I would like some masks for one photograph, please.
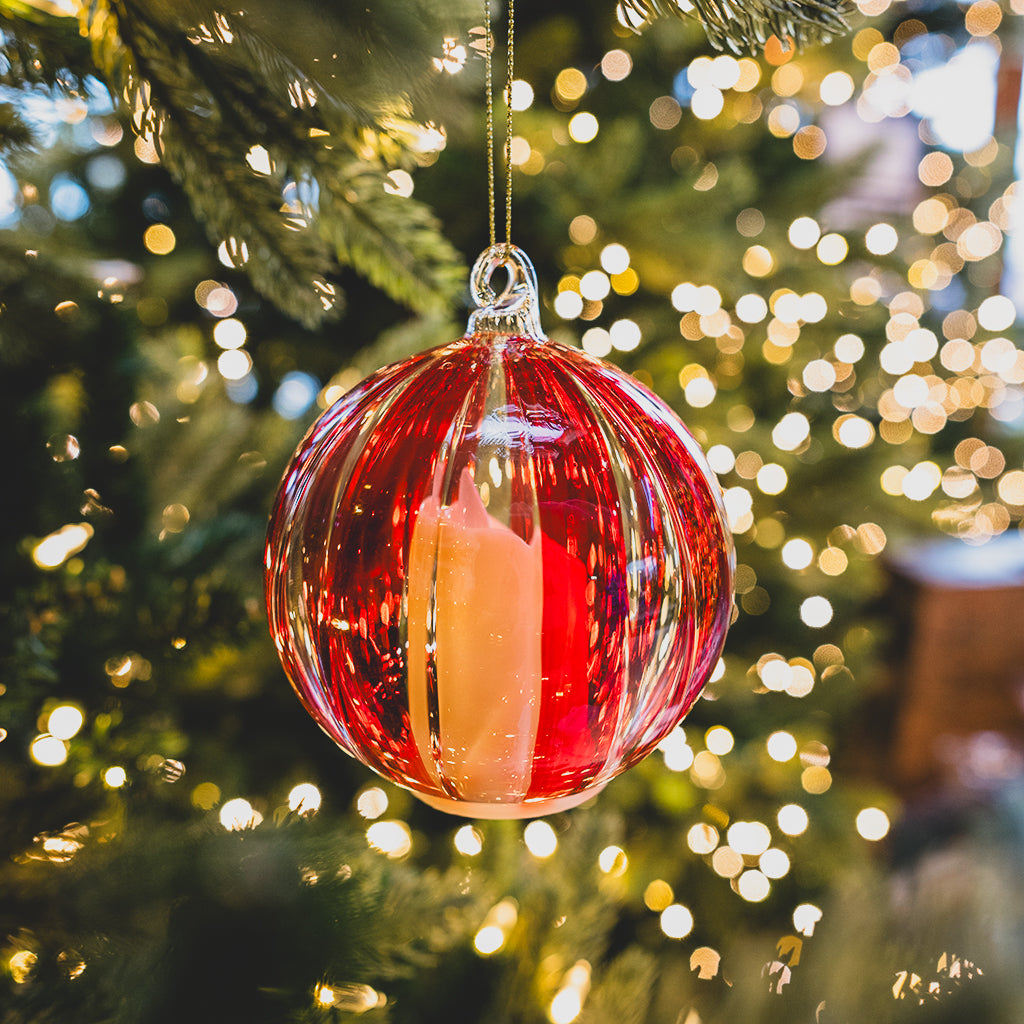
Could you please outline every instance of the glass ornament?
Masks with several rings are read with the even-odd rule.
[[[264,577],[271,632],[287,675],[310,715],[345,751],[435,808],[467,816],[510,818],[544,815],[580,804],[653,749],[689,711],[718,661],[730,618],[734,556],[717,483],[693,437],[664,403],[626,373],[579,350],[545,340],[537,318],[536,278],[527,256],[515,247],[500,245],[484,251],[472,273],[475,309],[464,337],[375,372],[342,397],[312,426],[285,473],[270,521]],[[502,269],[508,280],[499,295],[490,281]]]

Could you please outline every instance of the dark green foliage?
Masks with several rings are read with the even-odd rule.
[[[699,20],[712,44],[719,49],[727,48],[738,53],[748,50],[753,52],[772,35],[783,41],[790,40],[801,48],[812,43],[826,42],[848,31],[847,17],[855,10],[851,0],[746,0],[740,3],[719,4],[711,0],[695,0],[692,11],[684,11],[675,0],[619,0],[619,5],[640,19],[693,16]]]

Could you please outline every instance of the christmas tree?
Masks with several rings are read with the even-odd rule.
[[[524,5],[517,11],[513,107],[514,238],[537,263],[547,335],[618,364],[679,411],[718,473],[736,548],[736,611],[724,654],[701,700],[653,754],[581,808],[532,822],[459,820],[430,809],[337,751],[291,694],[266,628],[262,554],[268,512],[287,460],[314,417],[378,367],[463,334],[466,268],[488,240],[482,5],[457,0],[349,5],[249,3],[241,13],[206,4],[3,0],[0,366],[6,459],[0,636],[0,1006],[5,1021],[450,1021],[658,1022],[1020,1019],[1019,801],[1012,741],[958,749],[976,782],[942,789],[940,757],[913,761],[895,681],[918,670],[901,642],[914,633],[922,575],[907,542],[953,534],[967,552],[1004,552],[1024,513],[1021,424],[1024,359],[1014,340],[1012,232],[1018,64],[1014,6],[745,4],[733,18],[704,2],[687,16],[661,2]],[[968,635],[955,640],[964,720],[982,648]],[[965,95],[969,67],[986,88],[951,128],[948,74]]]

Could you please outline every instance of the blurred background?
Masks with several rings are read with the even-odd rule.
[[[1024,1016],[1024,633],[1019,624],[1024,571],[1024,363],[1018,324],[1024,297],[1024,234],[1017,232],[1023,4],[862,0],[830,43],[713,48],[696,14],[641,25],[642,5],[556,0],[518,4],[514,107],[515,240],[537,265],[547,334],[619,364],[680,412],[720,479],[737,552],[735,621],[712,681],[687,719],[650,757],[582,808],[536,822],[468,822],[433,811],[339,752],[294,699],[268,634],[262,591],[265,524],[286,460],[316,416],[373,369],[464,332],[467,267],[488,242],[479,5],[455,2],[201,4],[0,1],[0,436],[4,437],[0,572],[0,1021],[57,1021],[733,1022],[1018,1021]],[[495,4],[496,79],[503,75],[503,11]]]

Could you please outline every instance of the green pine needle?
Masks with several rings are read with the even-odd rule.
[[[742,0],[738,3],[727,0],[694,0],[684,6],[681,0],[618,0],[628,22],[640,25],[662,17],[697,17],[714,47],[735,52],[754,51],[761,46],[773,35],[783,42],[790,40],[798,47],[825,42],[848,31],[846,18],[853,10],[853,3],[848,0]]]

